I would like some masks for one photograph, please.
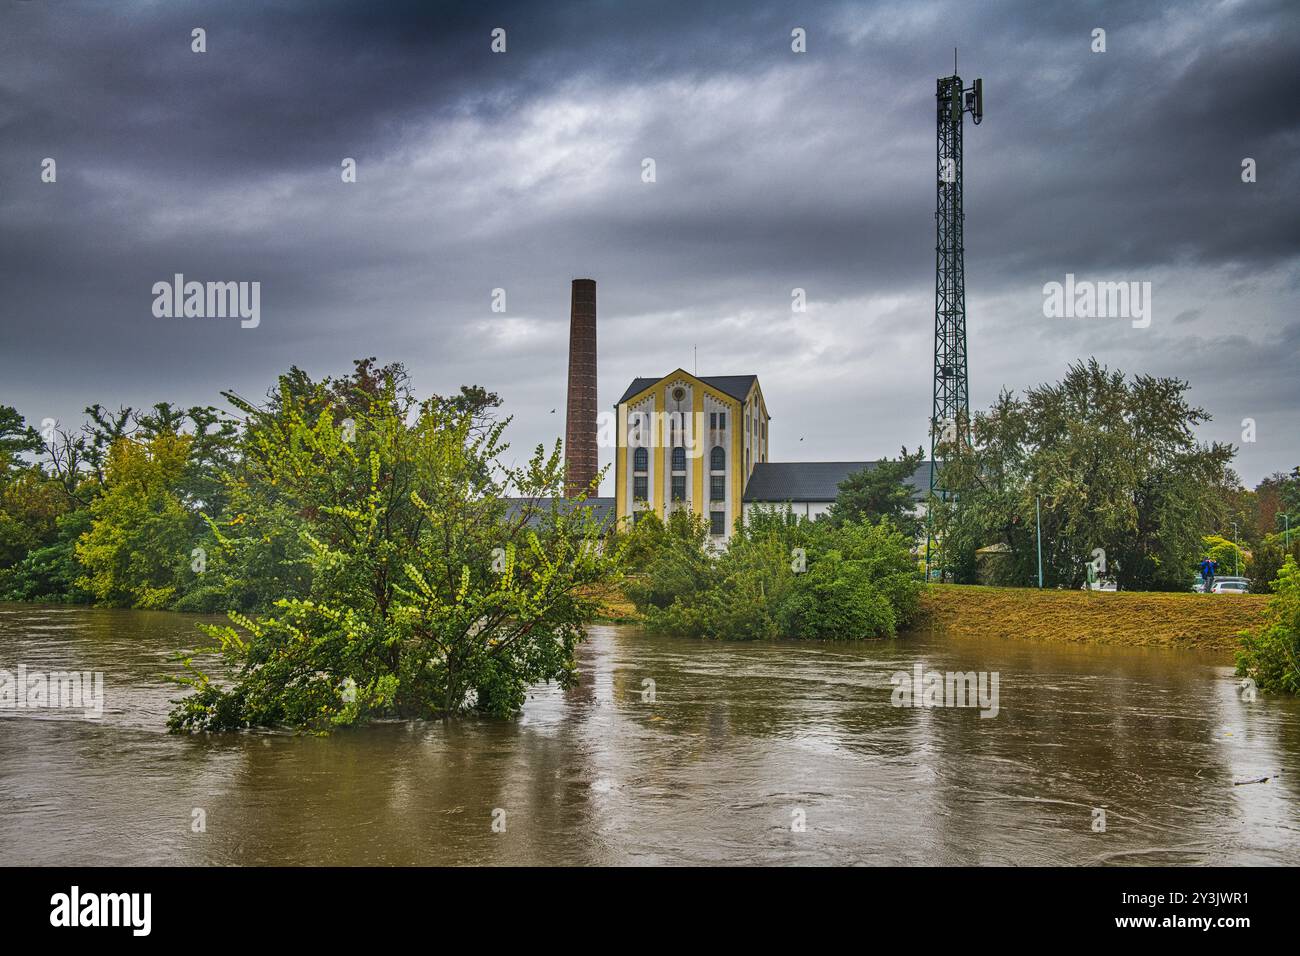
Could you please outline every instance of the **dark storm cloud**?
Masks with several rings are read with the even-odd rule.
[[[562,431],[568,278],[590,274],[600,281],[601,404],[612,404],[630,377],[698,363],[702,373],[757,372],[773,411],[776,458],[871,458],[923,440],[928,415],[934,256],[934,77],[949,71],[954,44],[963,76],[985,78],[988,118],[966,130],[966,230],[973,403],[1059,376],[1068,362],[1090,354],[1127,370],[1183,376],[1216,419],[1204,437],[1240,442],[1240,419],[1257,418],[1260,441],[1242,448],[1241,469],[1250,480],[1299,460],[1296,305],[1300,23],[1293,3],[1061,4],[1022,3],[122,4],[5,1],[0,16],[0,398],[33,418],[73,418],[87,402],[213,401],[222,387],[257,395],[290,363],[327,374],[363,354],[406,361],[424,393],[475,380],[503,392],[522,445]],[[1048,320],[1042,314],[1042,286],[1065,275],[1153,282],[1156,317],[1145,331],[1122,320]],[[179,271],[194,280],[261,280],[263,325],[152,318],[150,287]],[[58,159],[58,184],[38,181],[43,157]],[[808,54],[790,53],[790,29],[808,30]],[[492,28],[508,30],[508,54],[489,53]],[[340,183],[342,157],[358,159],[359,182]],[[1259,183],[1240,183],[1244,156],[1258,160]],[[793,287],[807,289],[809,313],[790,313]],[[207,54],[190,52],[191,28],[207,29]],[[490,291],[506,288],[508,313],[490,312]],[[658,182],[640,182],[642,158],[656,160]],[[1090,32],[1107,30],[1107,53],[1091,53]]]

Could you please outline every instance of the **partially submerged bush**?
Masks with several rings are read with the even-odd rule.
[[[1288,555],[1272,586],[1273,594],[1269,601],[1267,621],[1259,631],[1242,634],[1243,649],[1237,655],[1237,674],[1252,678],[1261,689],[1300,695],[1300,569],[1294,557]]]
[[[690,518],[679,519],[682,533],[665,535],[658,551],[644,558],[640,574],[626,589],[653,631],[721,639],[757,639],[779,637],[830,639],[857,639],[893,635],[916,614],[918,587],[908,539],[889,523],[812,522],[794,517],[787,511],[759,511],[734,533],[726,550],[714,556],[704,547],[705,535],[696,533]]]
[[[188,676],[181,680],[196,692],[178,702],[168,724],[174,730],[226,730],[249,726],[285,725],[321,730],[379,717],[426,718],[473,710],[498,716],[518,711],[531,684],[553,680],[566,686],[574,680],[573,652],[599,607],[586,593],[614,576],[619,558],[601,546],[601,527],[580,500],[559,505],[564,473],[559,446],[547,456],[540,445],[529,462],[518,468],[501,464],[503,422],[486,425],[453,403],[414,402],[391,375],[341,402],[319,386],[300,394],[285,388],[271,409],[248,408],[247,453],[232,496],[239,514],[214,529],[217,562],[261,548],[303,552],[305,593],[282,595],[268,616],[231,615],[231,625],[205,629],[216,645],[199,650],[217,653],[225,672],[215,679],[187,657]],[[514,508],[505,496],[512,491],[531,504]]]

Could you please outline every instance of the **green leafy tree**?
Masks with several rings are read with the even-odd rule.
[[[1289,523],[1295,532],[1291,538],[1300,537],[1300,465],[1288,473],[1274,473],[1256,485],[1255,493],[1257,521],[1256,530],[1260,538],[1278,531],[1285,531]]]
[[[696,587],[709,570],[707,547],[709,530],[704,518],[687,509],[672,511],[666,523],[652,512],[647,512],[632,528],[621,535],[623,553],[628,574],[624,589],[630,600],[639,607],[668,607],[683,590]]]
[[[973,582],[976,549],[1001,542],[1009,547],[1009,569],[1016,584],[1035,584],[1037,559],[1036,505],[1040,503],[1045,585],[1077,588],[1085,581],[1089,565],[1104,560],[1105,570],[1123,589],[1185,590],[1204,534],[1222,524],[1224,491],[1236,482],[1228,466],[1235,451],[1229,444],[1197,444],[1193,430],[1210,416],[1186,401],[1187,382],[1141,375],[1130,379],[1091,360],[1070,366],[1063,381],[1030,389],[1022,400],[1004,392],[990,412],[975,419],[973,448],[950,459],[942,480],[957,493],[956,501],[931,503],[946,565],[959,581]]]
[[[1247,558],[1245,565],[1245,573],[1249,581],[1251,592],[1259,594],[1269,594],[1273,592],[1273,582],[1276,580],[1289,554],[1295,560],[1300,561],[1300,535],[1292,536],[1288,552],[1284,536],[1280,534],[1272,534],[1264,537]]]
[[[0,485],[0,568],[10,567],[19,562],[31,551],[45,546],[53,541],[57,533],[57,520],[67,509],[65,497],[46,477],[39,468],[32,466],[15,473]]]
[[[1220,529],[1225,535],[1234,534],[1241,545],[1248,549],[1253,548],[1262,538],[1266,532],[1260,532],[1260,502],[1257,493],[1243,486],[1235,472],[1228,472],[1222,491]]]
[[[13,475],[26,469],[27,464],[22,457],[24,453],[35,452],[42,447],[41,437],[35,429],[27,425],[23,417],[11,406],[0,406],[0,482],[5,482]]]
[[[0,600],[51,603],[91,603],[95,597],[80,585],[86,570],[76,558],[76,545],[83,535],[90,530],[92,519],[88,508],[63,512],[56,520],[56,535],[49,544],[31,550],[16,564],[0,570]]]
[[[1234,542],[1219,535],[1207,535],[1202,537],[1202,554],[1217,562],[1217,575],[1237,575],[1239,570],[1246,570],[1247,562],[1241,549]],[[1199,561],[1194,561],[1192,566],[1187,568],[1187,576],[1189,580],[1195,575],[1199,574]]]
[[[82,573],[73,553],[76,538],[86,529],[84,502],[69,493],[83,478],[70,474],[67,484],[38,464],[30,463],[23,457],[53,447],[54,436],[48,443],[9,406],[0,406],[0,600],[36,600],[43,601],[84,600],[87,596],[75,583]]]
[[[572,684],[574,650],[600,606],[587,592],[617,574],[618,555],[600,547],[602,529],[588,508],[547,505],[563,493],[563,462],[559,443],[548,456],[540,445],[523,467],[504,465],[503,421],[482,429],[482,411],[434,400],[415,402],[400,366],[391,366],[361,383],[312,383],[298,375],[286,381],[271,403],[251,416],[239,478],[246,493],[230,496],[240,535],[272,540],[286,536],[285,553],[303,552],[308,574],[305,594],[276,600],[270,614],[254,618],[232,613],[232,626],[207,629],[222,657],[224,674],[215,678],[187,658],[192,695],[178,702],[169,722],[174,731],[283,724],[320,730],[376,717],[435,717],[475,710],[489,714],[510,714],[522,707],[527,687],[542,680]],[[509,493],[536,501],[540,508],[513,516],[506,500]],[[234,548],[231,521],[220,527],[219,549]]]
[[[85,412],[89,418],[83,429],[82,441],[78,443],[81,459],[93,472],[99,484],[103,484],[110,450],[118,441],[132,437],[136,427],[132,424],[133,409],[125,406],[119,408],[117,412],[110,412],[98,404],[86,407]]]
[[[1283,510],[1289,512],[1300,511],[1300,466],[1295,466],[1280,484],[1279,491],[1279,497]]]
[[[184,507],[178,492],[189,461],[190,436],[162,434],[142,442],[122,437],[111,446],[105,459],[105,489],[90,506],[92,525],[76,544],[76,556],[87,573],[77,582],[101,604],[150,608],[165,608],[176,598],[189,571],[197,518]]]
[[[922,529],[922,523],[915,514],[916,502],[910,480],[924,459],[924,451],[919,447],[915,453],[908,453],[904,446],[897,460],[885,459],[866,469],[854,473],[840,483],[836,500],[829,510],[829,519],[835,523],[854,522],[875,522],[886,517],[903,533],[915,538]]]

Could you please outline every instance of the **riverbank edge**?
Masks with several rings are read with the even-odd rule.
[[[1265,623],[1268,595],[1210,595],[1155,592],[1094,592],[931,584],[921,591],[917,616],[907,630],[940,630],[956,636],[995,637],[1051,643],[1069,643],[1198,650],[1211,652],[1229,660],[1241,646],[1240,633],[1256,630]],[[587,590],[586,594],[601,604],[594,623],[638,625],[643,618],[617,585]],[[82,607],[86,605],[47,605],[15,601],[14,606]],[[151,613],[178,614],[182,612],[160,610]]]
[[[1096,592],[933,584],[922,589],[918,616],[908,629],[934,629],[958,636],[998,637],[1042,642],[1187,649],[1212,652],[1228,659],[1240,648],[1240,632],[1258,628],[1264,621],[1268,596],[1151,592]],[[597,591],[601,604],[600,623],[637,624],[642,618],[617,587]]]
[[[1221,655],[1228,659],[1240,648],[1240,633],[1258,628],[1265,620],[1268,596],[1153,592],[1115,592],[1046,590],[957,585],[929,585],[922,594],[916,627],[937,629],[958,636],[992,636],[1049,643],[1070,643],[1196,650]]]

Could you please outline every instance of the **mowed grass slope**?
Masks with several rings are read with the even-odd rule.
[[[597,599],[601,606],[598,618],[602,623],[632,623],[640,620],[641,616],[632,603],[617,586],[607,585],[606,586],[585,588],[580,592],[583,596]]]
[[[1256,628],[1262,622],[1268,597],[1263,595],[1243,595],[1142,592],[1095,592],[930,584],[923,592],[918,627],[936,627],[958,636],[965,634],[1056,642],[1185,648],[1227,652],[1237,649],[1240,631]]]

